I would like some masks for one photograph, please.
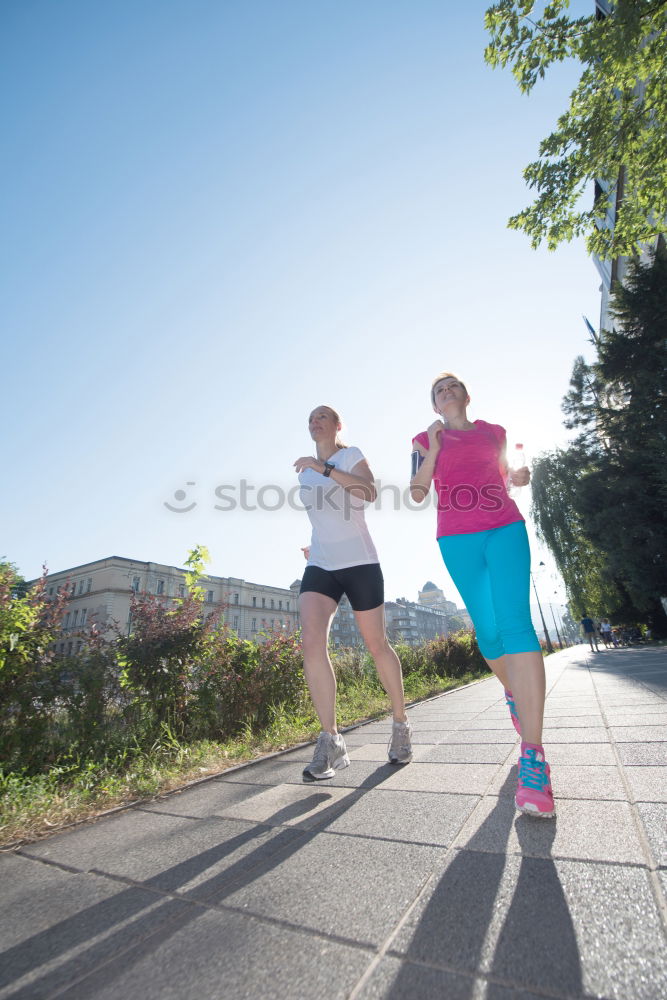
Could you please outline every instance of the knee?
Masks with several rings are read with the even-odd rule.
[[[309,657],[316,654],[320,654],[327,651],[327,632],[320,629],[310,627],[302,628],[301,642],[302,650],[304,657]]]
[[[381,658],[391,651],[391,647],[385,634],[376,636],[368,637],[365,641],[367,650],[374,660]]]

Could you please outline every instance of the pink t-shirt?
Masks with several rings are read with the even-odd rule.
[[[476,420],[473,428],[467,430],[445,429],[434,472],[434,482],[438,499],[437,537],[483,531],[524,520],[516,504],[508,495],[505,483],[505,471],[500,469],[500,457],[507,437],[503,427]],[[412,439],[428,450],[430,445],[427,431],[418,434]]]

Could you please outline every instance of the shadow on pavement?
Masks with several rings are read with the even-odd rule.
[[[399,1000],[420,995],[419,980],[432,981],[433,966],[469,975],[456,980],[456,1000],[474,996],[476,974],[483,968],[504,985],[487,984],[486,1000],[508,1000],[508,984],[520,984],[521,989],[535,988],[548,994],[579,996],[582,990],[581,962],[572,920],[553,859],[525,856],[535,845],[536,831],[542,851],[550,851],[556,831],[556,821],[534,819],[515,813],[513,796],[517,770],[513,767],[499,794],[496,806],[450,863],[431,896],[408,945],[392,949],[392,954],[406,960],[385,996],[386,1000]],[[491,926],[506,890],[512,891],[512,900],[499,933],[493,955],[486,953]],[[510,882],[513,857],[503,853],[514,825],[523,852],[513,890]],[[487,845],[493,839],[493,853]]]
[[[79,947],[80,951],[40,977],[6,996],[16,1000],[48,995],[69,983],[87,976],[86,987],[100,976],[100,984],[111,982],[204,912],[200,903],[215,897],[215,904],[269,872],[312,841],[329,821],[340,816],[359,799],[359,794],[334,803],[319,813],[317,826],[307,831],[292,829],[283,830],[220,873],[184,892],[178,890],[234,851],[266,835],[275,825],[308,812],[326,797],[326,792],[309,790],[310,794],[299,802],[283,808],[252,828],[89,907],[35,935],[3,953],[0,974],[0,989],[9,987],[20,978],[41,966],[58,960],[58,956]],[[396,767],[384,763],[365,779],[356,790],[361,793],[376,788],[396,773]],[[86,943],[100,935],[106,936],[86,947]],[[177,897],[165,898],[164,893],[175,893]],[[92,874],[110,877],[93,869]],[[104,963],[104,967],[95,975],[95,969]],[[130,919],[130,925],[117,927]]]

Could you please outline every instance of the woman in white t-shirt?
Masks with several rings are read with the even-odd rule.
[[[388,753],[391,764],[408,763],[412,757],[410,724],[406,717],[400,661],[387,640],[385,629],[383,578],[376,551],[365,522],[364,507],[376,497],[373,474],[359,448],[345,446],[338,437],[341,426],[340,416],[329,406],[319,406],[309,416],[309,432],[316,445],[316,456],[303,456],[294,463],[301,484],[300,497],[311,521],[312,535],[310,546],[304,549],[308,563],[302,580],[299,600],[305,677],[322,730],[318,738],[313,759],[303,772],[304,781],[332,778],[336,769],[350,764],[343,738],[336,729],[336,679],[328,653],[329,630],[341,597],[346,594],[354,612],[357,626],[374,661],[382,684],[390,697],[394,719]]]

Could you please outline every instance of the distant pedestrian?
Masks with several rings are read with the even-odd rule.
[[[545,695],[545,673],[541,648],[532,623],[529,602],[530,572],[530,550],[523,516],[506,490],[507,475],[516,487],[529,483],[529,469],[507,470],[506,435],[502,427],[479,420],[471,422],[466,414],[470,398],[464,383],[447,371],[435,377],[431,389],[431,403],[439,418],[412,439],[411,497],[419,504],[428,496],[434,482],[438,499],[437,538],[444,562],[466,606],[475,627],[479,648],[487,663],[503,685],[512,720],[522,740],[515,804],[521,811],[546,818],[555,814],[549,767],[541,744]]]
[[[612,643],[612,627],[610,623],[607,619],[603,619],[600,624],[599,630],[601,639],[607,649]]]
[[[357,625],[391,702],[394,720],[388,750],[389,763],[406,764],[412,759],[411,726],[406,715],[400,660],[386,638],[383,577],[375,548],[365,522],[364,507],[377,496],[373,475],[363,454],[357,447],[348,447],[337,437],[342,425],[338,413],[329,406],[318,406],[310,413],[308,424],[310,434],[316,445],[316,456],[303,456],[294,463],[301,486],[300,497],[312,523],[312,541],[303,551],[308,563],[301,584],[299,601],[305,676],[321,728],[312,761],[303,771],[304,782],[332,778],[336,769],[348,766],[350,762],[343,737],[338,733],[336,715],[336,679],[328,652],[329,629],[342,595],[346,594],[354,612]]]
[[[597,633],[594,621],[585,614],[582,618],[580,622],[584,637],[590,644],[591,651],[599,651]]]

